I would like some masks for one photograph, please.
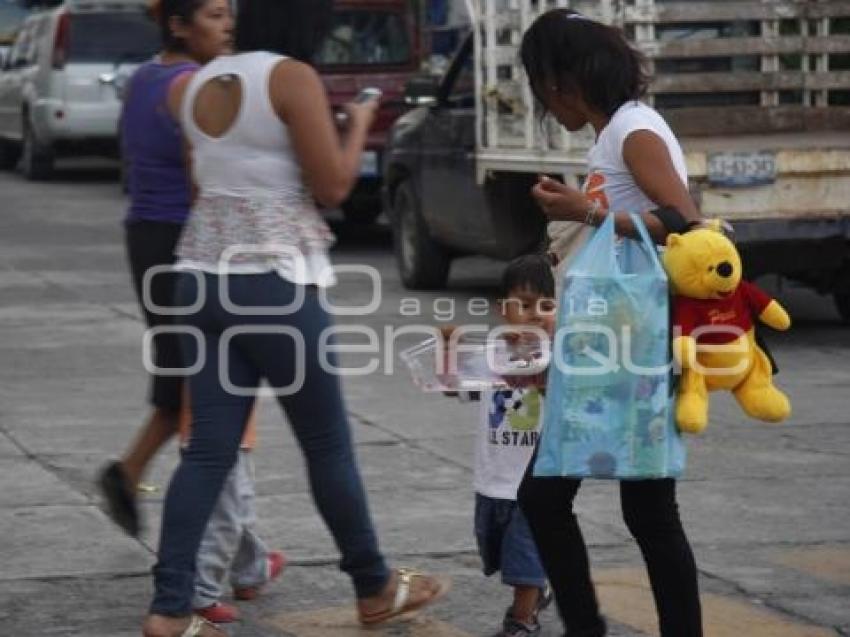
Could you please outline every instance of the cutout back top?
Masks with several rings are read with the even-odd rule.
[[[197,73],[188,84],[182,106],[181,121],[185,135],[192,147],[193,175],[198,188],[198,195],[178,249],[179,265],[214,273],[261,273],[275,271],[292,282],[304,285],[330,285],[334,282],[327,253],[335,238],[319,212],[306,185],[285,124],[275,112],[269,93],[270,76],[275,67],[286,58],[265,51],[218,57]],[[201,129],[196,114],[208,115],[198,107],[208,108],[209,97],[231,93],[240,95],[241,103],[237,111],[214,117],[202,117],[207,127],[222,128],[214,135]],[[226,87],[236,81],[238,91]],[[200,92],[205,101],[198,102]]]

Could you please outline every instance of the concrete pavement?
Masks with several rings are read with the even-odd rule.
[[[0,174],[0,473],[0,636],[83,635],[90,637],[136,636],[147,604],[161,497],[177,455],[174,448],[162,454],[147,478],[159,491],[144,497],[147,527],[141,542],[130,540],[109,524],[98,508],[91,478],[105,459],[121,453],[144,415],[146,381],[140,358],[142,327],[124,263],[121,225],[123,202],[112,172],[70,167],[49,184],[28,184],[14,174]],[[827,301],[806,290],[787,286],[775,291],[798,321],[792,333],[771,338],[782,372],[777,380],[793,397],[794,420],[778,427],[745,421],[728,397],[713,397],[710,431],[692,442],[689,473],[680,485],[680,504],[700,568],[708,637],[814,637],[850,634],[850,416],[850,334]],[[476,408],[419,393],[399,368],[396,374],[346,379],[346,392],[361,465],[382,544],[393,562],[452,575],[456,586],[447,601],[412,623],[395,625],[369,634],[450,637],[490,635],[498,625],[510,594],[496,581],[481,577],[472,534],[471,470]],[[241,636],[346,637],[365,634],[352,624],[350,585],[337,569],[335,550],[308,497],[301,456],[274,403],[262,400],[260,442],[256,457],[262,536],[288,553],[293,564],[259,601],[242,606],[245,619],[229,632]],[[652,602],[638,552],[620,518],[615,485],[589,482],[577,501],[603,606],[613,623],[612,636],[635,637],[657,634]],[[415,320],[400,314],[402,299],[416,297],[423,303],[423,318],[432,323],[434,294],[413,295],[403,290],[394,269],[385,230],[342,230],[336,262],[373,264],[383,275],[383,303],[366,324],[402,326]],[[464,260],[454,266],[450,295],[460,300],[493,295],[499,266],[485,260]],[[358,302],[368,294],[364,279],[351,277],[333,294],[340,304]],[[544,637],[562,634],[554,612],[544,615]]]

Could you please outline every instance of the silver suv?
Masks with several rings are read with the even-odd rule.
[[[28,179],[49,179],[56,154],[111,154],[117,151],[118,122],[121,109],[120,93],[122,85],[137,67],[157,52],[160,42],[157,26],[147,17],[145,0],[68,0],[54,8],[33,14],[24,22],[0,71],[0,168],[14,168],[20,159],[21,170]]]

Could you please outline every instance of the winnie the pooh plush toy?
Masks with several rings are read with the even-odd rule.
[[[681,432],[701,433],[708,423],[708,391],[731,390],[741,407],[750,417],[769,422],[780,422],[791,414],[789,398],[772,384],[772,366],[765,353],[755,342],[753,322],[757,319],[778,330],[790,328],[790,318],[781,305],[756,286],[742,279],[742,262],[734,245],[722,232],[718,222],[683,234],[669,234],[663,260],[673,291],[673,357],[683,370],[677,398],[676,420]]]

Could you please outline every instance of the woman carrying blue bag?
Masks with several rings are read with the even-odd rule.
[[[589,275],[597,267],[630,268],[641,251],[622,244],[618,256],[614,234],[635,239],[635,246],[643,245],[644,266],[657,274],[640,279],[648,286],[645,293],[634,287],[618,296],[636,317],[641,335],[654,328],[666,335],[666,318],[659,318],[653,307],[666,292],[658,283],[664,279],[647,241],[663,242],[669,231],[681,231],[700,218],[687,189],[687,170],[679,143],[660,114],[638,101],[648,86],[641,55],[630,47],[619,30],[588,19],[570,10],[557,9],[540,16],[523,37],[521,56],[534,94],[546,110],[571,132],[590,124],[596,132],[596,143],[588,153],[589,173],[582,192],[543,177],[533,190],[533,195],[551,221],[550,228],[557,260],[569,256],[556,234],[582,234],[589,227],[601,227],[571,264]],[[621,467],[623,459],[612,453],[589,462],[585,471],[548,472],[531,462],[517,497],[530,525],[569,637],[599,637],[607,634],[590,575],[586,546],[572,507],[584,474],[620,479],[623,518],[640,548],[647,565],[663,637],[702,637],[701,614],[695,560],[680,520],[676,498],[676,483],[674,470],[641,480],[640,461],[654,463],[658,457],[629,456],[634,475]],[[668,380],[660,374],[634,389],[627,385],[626,405],[634,399],[633,425],[649,424],[651,397],[657,390],[663,402]],[[657,348],[658,338],[639,340],[637,335],[632,346],[637,353],[648,342]],[[558,325],[564,324],[565,303],[562,297]],[[547,409],[560,404],[547,395]],[[542,445],[538,450],[541,465],[545,465]],[[604,414],[604,400],[594,410]]]

